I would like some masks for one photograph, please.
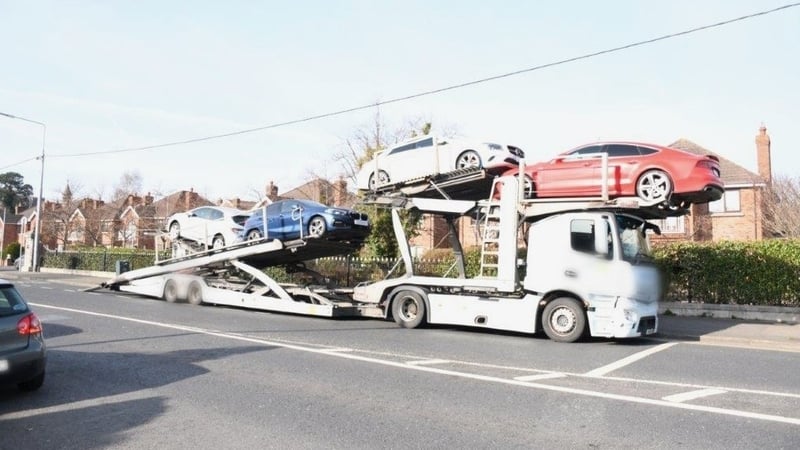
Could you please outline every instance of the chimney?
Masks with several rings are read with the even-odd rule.
[[[241,202],[240,198],[237,197],[233,199],[234,208],[239,209],[241,209]]]
[[[273,201],[276,201],[278,196],[278,188],[273,182],[271,180],[267,186],[266,193],[267,198]]]
[[[345,206],[347,194],[347,183],[343,176],[340,175],[339,179],[336,181],[334,189],[334,200],[335,206]]]
[[[144,198],[144,203],[145,205],[149,205],[153,203],[154,199],[154,198],[149,191],[146,196]]]
[[[762,123],[758,134],[755,139],[757,150],[757,165],[759,174],[768,184],[771,183],[771,154],[770,150],[771,144],[770,138],[767,132],[766,126]]]

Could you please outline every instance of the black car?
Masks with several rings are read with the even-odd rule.
[[[0,279],[0,385],[11,385],[16,384],[22,391],[33,391],[39,389],[44,382],[46,361],[46,346],[40,320],[31,310],[20,294],[10,282]]]

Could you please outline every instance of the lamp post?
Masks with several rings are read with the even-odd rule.
[[[36,124],[42,126],[43,130],[42,139],[42,149],[41,154],[38,158],[41,162],[40,182],[39,187],[36,209],[36,222],[34,232],[34,242],[32,267],[32,271],[39,271],[39,257],[38,253],[40,234],[40,230],[42,219],[41,215],[42,211],[43,193],[44,166],[45,152],[46,126],[44,123],[29,119],[1,112],[0,115],[13,119],[21,120],[27,122]]]

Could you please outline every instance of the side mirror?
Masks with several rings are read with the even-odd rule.
[[[605,256],[609,254],[610,246],[609,237],[608,222],[604,219],[596,219],[594,229],[594,243],[595,251],[597,254]]]
[[[644,230],[646,234],[647,230],[651,230],[657,235],[661,235],[661,230],[659,226],[651,223],[649,222],[645,222],[644,229]]]

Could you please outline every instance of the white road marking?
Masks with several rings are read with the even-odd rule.
[[[723,394],[729,392],[722,389],[715,389],[704,389],[687,392],[663,397],[662,400],[679,403],[689,401],[700,398],[713,395]]]
[[[200,328],[145,320],[69,308],[38,304],[34,306],[142,324],[184,331],[276,347],[330,356],[402,369],[495,383],[611,400],[709,413],[796,425],[800,425],[800,418],[782,416],[715,407],[698,405],[647,398],[553,385],[542,384],[497,377],[417,365],[411,365],[404,363],[358,355],[353,353],[328,352],[324,349],[308,347],[263,339],[207,330]]]
[[[47,286],[46,286],[42,286],[39,288],[48,290],[52,290],[55,288]]]
[[[627,357],[610,364],[601,367],[588,372],[583,375],[593,377],[601,377],[611,372],[633,363],[653,354],[669,348],[677,344],[677,342],[673,342],[669,343],[665,343],[641,352],[636,353]]]
[[[355,351],[355,350],[351,348],[338,347],[336,348],[327,348],[323,349],[325,353],[344,352],[351,352]]]
[[[446,364],[451,362],[450,360],[438,359],[424,359],[426,360],[421,360],[407,361],[406,364],[411,365],[429,365],[442,364]]]
[[[544,373],[542,374],[531,375],[521,376],[516,377],[513,379],[520,381],[532,381],[549,379],[562,378],[567,376],[562,373]]]
[[[146,389],[123,394],[113,395],[72,402],[64,403],[36,409],[30,409],[3,414],[3,420],[11,420],[32,417],[39,415],[50,414],[72,411],[98,406],[107,406],[112,403],[120,403],[137,400],[152,398],[152,395],[148,395]]]

